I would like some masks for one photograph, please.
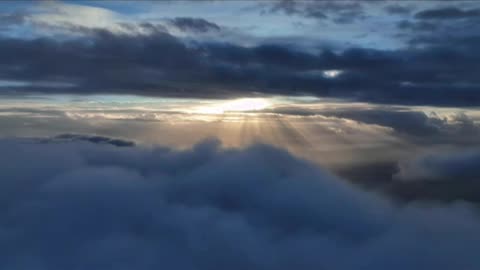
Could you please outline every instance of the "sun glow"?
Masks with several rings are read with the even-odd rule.
[[[334,78],[338,76],[344,72],[341,70],[325,70],[323,73],[324,77],[329,78]]]
[[[218,104],[214,104],[202,107],[197,110],[199,113],[210,114],[221,114],[231,112],[244,112],[257,111],[265,109],[272,105],[272,103],[266,99],[262,98],[242,98],[238,99],[224,102]]]

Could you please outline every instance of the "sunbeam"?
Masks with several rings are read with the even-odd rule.
[[[264,110],[272,105],[272,102],[265,98],[242,98],[240,99],[230,100],[226,101],[214,102],[213,104],[197,107],[199,108],[194,109],[195,112],[203,114],[222,114],[230,112],[248,112]]]

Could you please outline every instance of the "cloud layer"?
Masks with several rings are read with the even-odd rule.
[[[59,269],[72,268],[105,269],[150,269],[162,267],[172,269],[334,269],[463,269],[478,268],[480,264],[477,254],[480,231],[480,220],[473,207],[465,204],[424,207],[413,205],[398,207],[381,198],[357,189],[314,166],[291,156],[286,152],[263,145],[256,145],[243,150],[223,149],[213,140],[202,143],[189,150],[177,151],[167,148],[120,147],[83,141],[56,140],[42,141],[18,140],[0,140],[1,181],[0,262],[2,269]]]
[[[400,18],[393,21],[392,35],[403,44],[392,49],[354,44],[336,45],[328,40],[315,40],[306,48],[300,45],[300,37],[256,37],[231,26],[225,26],[201,17],[177,17],[145,19],[127,19],[108,9],[66,4],[51,4],[52,14],[29,11],[6,13],[0,19],[8,23],[8,27],[29,27],[30,31],[37,29],[48,29],[46,34],[20,36],[0,31],[0,90],[4,93],[71,93],[80,94],[121,93],[156,96],[219,98],[245,96],[257,94],[310,95],[389,104],[449,106],[476,106],[480,103],[479,80],[475,71],[479,69],[480,57],[478,52],[480,23],[476,8],[444,7],[423,9],[410,16],[405,6],[386,6],[388,12],[393,9]],[[279,13],[323,20],[329,18],[343,25],[347,33],[352,21],[370,21],[374,6],[365,3],[324,1],[317,2],[273,1],[269,17]],[[85,16],[74,16],[76,10]],[[296,42],[282,42],[283,38]]]
[[[452,151],[441,153],[430,153],[416,159],[401,163],[399,172],[396,176],[399,180],[410,181],[451,181],[460,183],[463,181],[480,181],[480,169],[478,169],[480,165],[480,151],[477,149],[468,149],[470,150],[456,151]]]

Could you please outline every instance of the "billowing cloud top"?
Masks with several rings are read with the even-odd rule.
[[[167,148],[120,147],[79,138],[68,140],[58,138],[47,140],[1,140],[0,203],[0,268],[5,269],[60,269],[71,268],[94,269],[153,269],[157,268],[182,269],[293,269],[467,269],[480,267],[477,251],[480,240],[480,218],[469,204],[424,207],[419,205],[394,206],[385,199],[360,190],[306,162],[295,158],[286,152],[259,144],[243,150],[224,149],[214,140],[204,142],[189,150],[177,151]]]
[[[0,18],[2,25],[0,29],[0,90],[2,94],[48,93],[73,93],[78,94],[123,93],[153,96],[200,97],[218,98],[257,94],[310,95],[380,103],[446,106],[478,106],[480,99],[478,70],[480,57],[478,52],[480,27],[479,6],[476,2],[386,2],[288,1],[258,3],[250,1],[142,2],[126,2],[68,3],[56,2],[11,4],[1,3],[4,11]],[[233,19],[240,15],[243,20]]]

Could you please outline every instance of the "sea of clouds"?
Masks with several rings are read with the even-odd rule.
[[[287,152],[265,145],[254,145],[244,149],[224,149],[217,140],[207,140],[187,150],[177,150],[166,147],[147,147],[105,138],[81,136],[65,136],[52,139],[0,139],[0,269],[301,269],[480,269],[480,217],[475,205],[459,202],[447,204],[394,204],[388,198],[362,190],[308,162],[294,157]]]

